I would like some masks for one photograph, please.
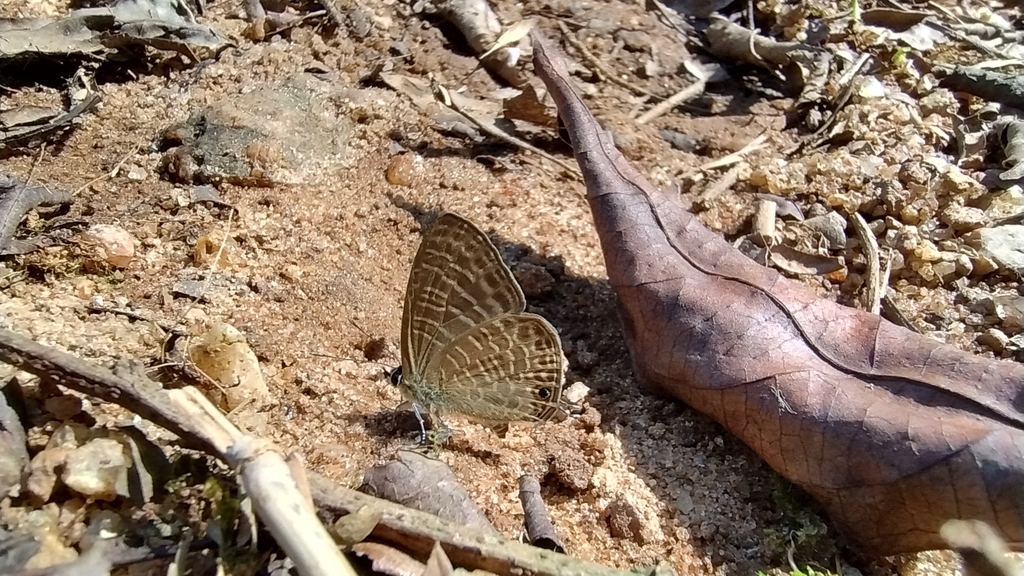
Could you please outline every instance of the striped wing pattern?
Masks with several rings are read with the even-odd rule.
[[[459,336],[432,358],[424,376],[425,383],[434,385],[445,403],[440,409],[458,412],[484,422],[529,421],[547,420],[559,412],[563,378],[563,357],[558,336],[553,327],[540,316],[525,313],[499,316],[473,327]]]
[[[525,299],[511,272],[485,234],[469,221],[455,214],[447,213],[440,216],[426,233],[414,260],[407,289],[403,317],[402,340],[402,357],[403,371],[408,376],[422,374],[430,358],[460,334],[477,324],[503,313],[519,313],[525,311]]]
[[[485,234],[469,221],[453,213],[441,214],[425,234],[412,266],[404,307],[402,329],[402,386],[406,394],[420,405],[434,412],[459,412],[485,422],[532,421],[548,419],[558,412],[563,381],[564,361],[557,332],[540,316],[525,313],[525,299],[511,272]]]

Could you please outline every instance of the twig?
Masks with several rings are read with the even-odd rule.
[[[678,33],[689,41],[701,47],[702,43],[696,37],[691,35],[695,30],[684,21],[682,24],[677,23],[674,17],[669,12],[663,3],[658,0],[648,0],[649,4],[653,6],[665,22]]]
[[[697,201],[705,206],[734,185],[738,180],[739,173],[747,166],[746,162],[741,161],[734,166],[713,183],[706,188],[698,197]]]
[[[715,160],[709,162],[699,167],[699,170],[708,170],[721,167],[740,162],[745,155],[764,147],[764,143],[767,139],[767,134],[763,133],[745,146],[740,150]]]
[[[577,168],[568,164],[536,147],[529,143],[508,134],[479,120],[461,108],[450,96],[445,88],[437,83],[436,79],[431,78],[432,91],[437,101],[464,117],[485,133],[491,136],[532,152],[546,159],[562,168],[577,181],[582,179]]]
[[[126,309],[107,306],[91,302],[86,306],[90,312],[97,313],[108,313],[123,316],[128,318],[134,320],[150,323],[165,333],[175,334],[179,336],[185,336],[189,333],[183,329],[177,326],[171,326],[160,322],[145,314]]]
[[[697,77],[696,81],[658,104],[642,115],[636,121],[638,125],[642,125],[664,114],[670,110],[683,103],[691,101],[701,96],[704,92],[707,82],[707,77],[700,70],[698,66],[694,66],[689,70]]]
[[[558,576],[576,574],[594,576],[627,576],[634,573],[610,568],[497,536],[486,535],[429,514],[338,486],[319,474],[309,472],[314,501],[320,510],[336,514],[351,514],[365,507],[381,511],[381,520],[371,533],[375,538],[395,544],[417,555],[428,556],[436,541],[440,543],[453,563],[464,568],[485,570],[503,576],[518,574],[530,574],[536,576]]]
[[[99,181],[109,178],[113,178],[128,159],[137,153],[140,148],[140,144],[136,144],[131,151],[119,160],[109,172],[101,174],[72,192],[72,196],[77,196],[78,194]]]
[[[610,70],[577,39],[563,22],[559,20],[558,24],[563,35],[568,43],[579,52],[581,56],[593,69],[599,79],[606,79],[630,91],[639,96],[657,97],[657,96],[641,88],[618,77],[614,72]]]
[[[880,314],[881,301],[885,288],[881,283],[879,247],[876,239],[863,217],[855,211],[849,218],[850,223],[854,229],[863,247],[865,258],[867,259],[865,304],[866,310],[873,314]]]
[[[241,471],[239,476],[258,513],[286,554],[294,561],[303,575],[354,575],[311,509],[307,506],[282,457],[269,443],[242,434],[194,388],[163,390],[154,382],[135,377],[123,378],[86,361],[42,345],[0,327],[0,361],[74,389],[125,407],[188,440]],[[373,536],[426,556],[439,541],[453,561],[464,567],[483,569],[504,576],[527,573],[542,576],[585,574],[596,576],[627,576],[632,574],[509,540],[501,536],[485,535],[431,515],[341,487],[314,472],[309,473],[312,496],[320,509],[333,514],[351,514],[365,507],[382,512],[380,521],[373,530]],[[311,550],[324,554],[310,559]]]
[[[28,174],[25,179],[25,185],[28,186],[31,182],[33,176],[38,166],[41,162],[46,148],[46,142],[43,142],[40,147],[39,155],[33,163],[30,169]]]
[[[562,553],[566,552],[563,545],[558,537],[545,509],[545,505],[540,493],[540,483],[534,476],[524,475],[519,478],[519,496],[524,512],[524,522],[527,535],[531,544],[537,547]]]
[[[329,15],[332,21],[337,25],[339,29],[344,30],[345,26],[345,16],[338,7],[335,0],[317,0],[318,3],[322,5]]]
[[[354,572],[302,496],[281,454],[268,442],[244,435],[225,418],[209,401],[193,388],[164,390],[156,383],[138,376],[118,376],[105,369],[70,355],[42,345],[8,330],[0,328],[0,361],[61,385],[122,406],[178,435],[231,465],[238,473],[246,493],[251,497],[257,513],[286,554],[294,561],[300,573],[307,576],[332,575],[355,576]]]

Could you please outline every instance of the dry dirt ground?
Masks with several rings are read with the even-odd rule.
[[[787,566],[777,535],[786,529],[775,476],[756,456],[716,425],[682,405],[645,395],[631,368],[581,184],[565,179],[551,163],[497,144],[476,145],[435,131],[430,114],[381,84],[361,85],[358,81],[401,40],[410,57],[395,59],[395,71],[417,77],[436,71],[454,83],[472,71],[476,61],[440,20],[407,15],[390,1],[361,5],[375,27],[362,39],[309,24],[258,44],[245,39],[234,1],[215,3],[204,21],[238,42],[217,60],[188,68],[169,66],[99,78],[102,103],[61,145],[0,160],[0,171],[79,193],[71,213],[93,224],[117,224],[139,240],[134,261],[126,270],[91,274],[69,263],[69,247],[59,247],[6,264],[29,275],[0,292],[4,323],[41,341],[104,364],[122,356],[158,364],[162,335],[151,324],[85,309],[93,294],[170,324],[181,321],[196,335],[213,319],[241,329],[260,361],[272,400],[260,409],[244,408],[232,416],[239,424],[286,447],[299,448],[309,466],[348,486],[357,486],[365,470],[414,440],[406,419],[393,415],[401,396],[381,377],[383,367],[395,364],[405,284],[420,232],[439,211],[457,211],[490,233],[509,264],[525,277],[530,310],[544,315],[559,331],[570,364],[566,382],[590,386],[584,418],[534,427],[514,425],[505,438],[472,424],[454,421],[458,434],[441,454],[500,532],[518,536],[522,520],[516,481],[523,472],[544,476],[563,453],[581,453],[594,470],[587,488],[575,491],[549,474],[542,484],[550,513],[570,555],[624,568],[666,561],[681,574],[748,574]],[[253,186],[221,184],[220,195],[237,211],[187,203],[189,186],[170,182],[160,167],[166,152],[157,145],[165,131],[206,106],[239,98],[260,86],[280,84],[310,69],[329,71],[322,113],[340,133],[329,158],[270,160],[290,175],[289,181]],[[721,86],[700,115],[677,112],[641,128],[626,116],[638,100],[621,87],[605,82],[586,85],[589,105],[656,185],[670,186],[674,175],[737,149],[767,130],[769,152],[792,145],[780,106]],[[645,31],[664,54],[684,50],[675,33],[637,3],[617,1],[563,6],[531,0],[524,3],[498,2],[495,8],[508,18],[531,13],[587,13],[620,29]],[[206,279],[210,266],[197,264],[192,255],[199,238],[227,231],[230,265],[208,289],[207,302],[174,296],[171,288],[184,277]],[[701,217],[726,233],[735,233],[750,214],[750,200],[728,194]],[[656,133],[665,127],[706,137],[710,146],[701,156],[672,150]],[[612,535],[604,510],[617,499],[645,526],[631,536]],[[43,0],[0,1],[1,16],[60,14],[68,6]],[[51,87],[37,85],[6,97],[5,104],[58,101],[59,81]],[[465,81],[469,93],[484,99],[500,85],[479,70]],[[827,548],[797,561],[835,567],[836,556]],[[86,405],[100,424],[126,419],[127,414]],[[655,88],[668,93],[686,85],[687,80],[666,75]],[[595,36],[590,48],[607,55],[615,45],[610,37]],[[567,148],[552,138],[546,148],[567,159]],[[477,160],[477,156],[500,157],[507,171]],[[613,64],[624,69],[636,55],[622,51]],[[53,415],[31,423],[43,436]],[[551,21],[541,21],[550,37],[559,35]],[[298,138],[323,138],[318,126]],[[842,562],[864,563],[844,552]],[[96,179],[119,166],[116,176]]]

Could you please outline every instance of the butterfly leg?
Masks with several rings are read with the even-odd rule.
[[[418,443],[422,444],[426,441],[427,437],[425,425],[425,421],[422,414],[420,406],[414,402],[412,405],[413,411],[416,417],[420,430],[420,434]]]

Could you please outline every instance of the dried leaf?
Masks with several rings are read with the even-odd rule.
[[[499,36],[494,45],[480,56],[478,60],[484,60],[502,48],[517,43],[529,34],[535,24],[535,20],[522,20],[511,27]]]
[[[441,546],[440,541],[435,543],[427,562],[426,569],[423,573],[423,576],[452,576],[454,569],[453,565]]]
[[[840,270],[844,268],[843,260],[838,257],[825,256],[801,251],[787,245],[778,245],[771,249],[769,257],[772,264],[791,275],[823,275]]]
[[[372,542],[363,542],[352,545],[352,552],[358,556],[370,559],[372,563],[372,569],[376,572],[382,573],[388,576],[423,576],[427,566],[405,553],[386,545]]]
[[[801,284],[753,263],[645,180],[621,155],[572,87],[562,57],[534,33],[534,67],[553,96],[583,169],[596,228],[602,242],[608,277],[620,301],[625,335],[641,379],[657,391],[676,397],[715,419],[755,450],[773,468],[809,492],[824,506],[835,523],[871,554],[885,555],[946,547],[939,530],[951,518],[984,520],[1015,549],[1024,548],[1024,365],[979,357],[896,326],[874,315],[821,298]]]
[[[450,468],[444,463],[413,452],[404,451],[399,453],[389,462],[371,467],[365,474],[360,491],[417,509],[463,525],[470,526],[491,534],[498,534],[481,510],[475,505],[467,492],[458,482]]]
[[[352,546],[366,539],[381,520],[383,513],[380,509],[364,506],[354,512],[341,517],[331,526],[331,532],[337,542],[345,546]]]

